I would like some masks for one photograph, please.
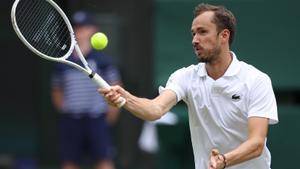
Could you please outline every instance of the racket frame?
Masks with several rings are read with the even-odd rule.
[[[22,34],[17,24],[15,15],[17,6],[20,0],[15,0],[12,7],[11,12],[11,19],[12,25],[17,35],[22,42],[33,52],[37,55],[47,60],[67,64],[76,68],[81,71],[87,75],[93,80],[95,81],[97,85],[101,88],[110,88],[110,85],[101,77],[95,72],[90,69],[87,62],[84,57],[81,51],[79,46],[78,46],[73,28],[68,18],[61,8],[52,0],[44,0],[46,1],[54,7],[63,19],[67,26],[71,39],[71,44],[69,49],[67,53],[63,56],[58,58],[50,57],[44,54],[33,47],[26,39]],[[68,60],[67,59],[72,53],[75,50],[80,59],[84,66],[84,67],[81,66],[75,63]],[[122,97],[120,97],[118,107],[122,107],[126,102],[126,100]]]

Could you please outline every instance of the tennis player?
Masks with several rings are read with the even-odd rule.
[[[112,105],[116,105],[120,96],[124,97],[127,101],[124,107],[126,109],[139,118],[146,120],[155,120],[160,118],[174,106],[178,102],[182,100],[186,103],[188,107],[190,131],[194,154],[195,169],[221,169],[225,168],[236,169],[270,169],[271,161],[271,154],[266,146],[268,125],[278,123],[278,118],[276,101],[269,76],[253,66],[238,60],[237,56],[230,49],[235,34],[236,20],[234,16],[229,10],[222,6],[216,6],[208,4],[200,4],[195,7],[194,16],[191,27],[192,39],[192,44],[199,63],[188,67],[182,68],[174,72],[169,78],[165,87],[160,87],[159,91],[160,95],[153,99],[140,98],[133,95],[119,86],[114,86],[110,89],[99,89],[99,92],[104,95],[107,101]]]

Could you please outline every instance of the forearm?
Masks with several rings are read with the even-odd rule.
[[[156,120],[163,116],[165,114],[166,110],[164,110],[157,104],[155,100],[152,100],[144,98],[140,98],[132,95],[127,92],[126,97],[126,101],[127,101],[124,107],[125,109],[129,111],[134,115],[144,120],[148,120],[151,121]]]
[[[120,97],[123,97],[126,101],[125,105],[123,107],[137,117],[146,120],[152,121],[160,118],[176,104],[176,93],[170,90],[166,90],[156,97],[157,98],[151,99],[137,97],[131,94],[130,93],[119,86],[111,86],[111,88],[107,89],[103,88],[98,90],[105,98],[110,105],[117,106],[120,102]]]
[[[55,88],[53,89],[52,90],[51,96],[52,102],[52,103],[55,109],[59,111],[63,110],[62,109],[64,100],[63,99],[63,92],[61,88]]]
[[[226,158],[226,165],[229,166],[230,166],[241,163],[245,161],[253,159],[261,155],[262,152],[264,147],[265,140],[260,138],[253,138],[246,141],[238,147],[232,151],[224,154]]]
[[[263,151],[267,134],[268,126],[268,121],[270,121],[266,118],[256,117],[250,117],[248,120],[248,131],[249,129],[248,139],[243,143],[235,149],[225,154],[226,160],[226,164],[229,166],[237,164],[257,157],[260,156]]]

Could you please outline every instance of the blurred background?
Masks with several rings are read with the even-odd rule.
[[[232,49],[237,55],[239,59],[254,65],[271,77],[278,104],[280,122],[276,125],[270,127],[268,137],[268,145],[272,155],[272,169],[286,169],[297,168],[294,164],[298,160],[300,148],[300,126],[297,121],[300,116],[300,50],[299,46],[300,14],[299,9],[300,1],[294,0],[209,0],[205,1],[197,0],[125,0],[121,1],[113,0],[55,0],[68,15],[79,9],[86,9],[96,13],[100,30],[108,35],[109,45],[104,51],[113,57],[120,69],[125,88],[134,94],[143,97],[155,97],[159,85],[164,85],[170,73],[181,67],[196,63],[191,44],[190,28],[195,5],[202,2],[224,5],[234,13],[237,19],[237,28],[236,37]],[[57,153],[57,134],[56,125],[57,115],[50,100],[50,73],[53,64],[36,56],[23,45],[12,29],[10,18],[10,10],[14,0],[3,0],[0,9],[1,24],[0,29],[2,61],[1,65],[0,138],[0,169],[53,169],[58,168]],[[153,124],[155,131],[150,132],[150,141],[148,149],[142,146],[140,137],[144,127],[144,122],[134,117],[123,109],[118,124],[114,127],[115,161],[118,169],[193,169],[194,165],[189,133],[188,120],[186,108],[182,102],[170,111],[177,117],[172,123],[164,122]]]

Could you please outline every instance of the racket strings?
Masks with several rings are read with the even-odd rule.
[[[23,14],[22,15],[20,14],[19,16],[24,16],[24,19],[23,17],[20,24],[19,22],[19,27],[22,27],[24,31],[23,30],[23,35],[25,32],[28,36],[28,39],[34,39],[35,41],[41,36],[39,32],[36,31],[39,29],[40,25],[35,23],[40,23],[42,22],[44,18],[42,17],[34,17],[37,16],[43,16],[50,10],[45,9],[45,6],[41,6],[37,4],[39,3],[35,3],[30,7],[29,7],[32,3],[33,2],[28,2],[25,10],[25,7],[24,10],[17,10],[23,12]],[[36,44],[37,48],[40,49],[39,44]],[[26,13],[24,12],[28,11],[30,10],[32,12]],[[35,19],[32,19],[33,18]]]
[[[50,38],[52,35],[53,30],[54,32],[53,28],[55,27],[56,23],[56,22],[53,23],[54,18],[55,19],[54,15],[50,12],[47,18],[46,17],[45,23],[52,23],[54,24],[52,25],[48,24],[44,24],[41,30],[43,31],[44,30],[49,30],[49,34],[41,34],[38,36],[45,36],[45,42],[47,43],[41,43],[39,44],[40,48],[44,49],[44,52],[49,54],[51,56],[56,56],[58,51],[53,50],[54,47],[54,50],[56,46],[55,45],[51,46],[50,46],[47,48],[48,45],[52,43],[52,40],[53,40],[55,44],[57,44],[59,43],[57,39],[51,39]]]
[[[35,39],[33,40],[37,41],[44,36],[45,36],[46,38],[46,34],[44,35],[41,33],[45,30],[43,29],[47,29],[46,24],[39,25],[41,24],[35,24],[32,30],[32,32],[30,38]],[[45,8],[47,7],[40,5],[36,5],[39,7],[36,11],[36,15],[41,16],[45,16],[48,12],[49,14],[49,8]],[[46,49],[45,45],[49,43],[49,39],[45,38],[45,42],[47,43],[41,43],[37,44],[37,47],[40,49],[46,50]],[[41,23],[46,22],[45,18],[43,17],[39,17],[33,22],[37,23]],[[43,51],[41,52],[46,52],[44,51]],[[48,53],[47,51],[46,53]]]
[[[71,44],[71,36],[68,28],[63,18],[57,10],[48,2],[44,0],[25,0],[19,2],[16,11],[16,21],[20,31],[27,41],[36,49],[46,55],[57,58],[62,57],[69,51]]]
[[[56,22],[54,22],[54,23],[50,29],[49,33],[50,32],[53,33],[53,32],[57,33],[57,36],[60,37],[65,36],[64,41],[61,42],[56,39],[54,39],[56,45],[57,44],[61,44],[59,43],[65,44],[69,39],[70,41],[70,37],[69,32],[67,28],[68,27],[62,27],[62,28],[59,26],[64,24],[64,20],[62,18]],[[58,53],[53,53],[53,55],[58,55]],[[51,50],[54,52],[55,52],[55,50]],[[63,47],[65,46],[59,45]],[[49,53],[51,51],[50,49]]]
[[[24,23],[28,22],[26,23],[30,24],[31,20],[29,20],[30,16],[29,18],[30,15],[26,15],[25,12],[28,11],[30,3],[27,3],[27,6],[25,6],[24,5],[23,10],[17,10],[16,13],[17,11],[16,15],[19,16],[24,16],[24,19],[19,21],[18,20],[18,24],[22,27],[23,27]],[[36,7],[36,4],[35,4],[31,7],[34,8]],[[18,17],[17,19],[19,19]]]

